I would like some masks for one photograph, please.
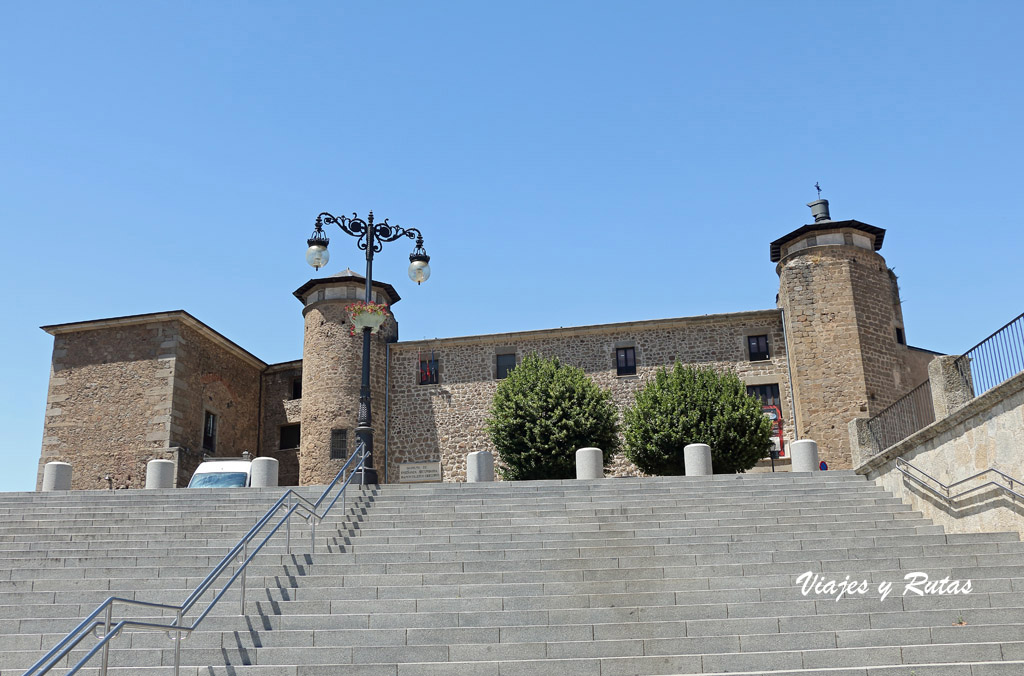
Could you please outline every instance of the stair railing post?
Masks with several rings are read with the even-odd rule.
[[[180,668],[180,648],[182,637],[180,629],[174,633],[176,633],[174,653],[174,676],[179,676]],[[183,620],[182,609],[177,611],[176,625],[180,628],[182,625]]]
[[[315,554],[316,527],[317,517],[315,513],[310,517],[311,529],[311,554]]]
[[[111,630],[112,618],[112,610],[113,602],[108,603],[105,613],[104,622],[105,629],[103,634],[106,639],[103,649],[101,661],[100,676],[106,676],[108,668],[109,658],[109,652],[111,639],[109,635]]]
[[[246,559],[247,561],[247,555],[248,541],[243,542],[242,557],[242,569],[241,573],[240,608],[240,614],[245,616],[246,579],[247,571]]]
[[[292,497],[290,493],[288,494],[286,506],[286,554],[291,555],[290,538],[290,522],[292,502]]]

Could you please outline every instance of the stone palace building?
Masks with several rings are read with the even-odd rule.
[[[937,353],[907,346],[896,277],[879,253],[886,230],[854,220],[831,221],[826,199],[810,203],[814,220],[769,244],[780,280],[776,309],[419,341],[400,341],[394,316],[373,337],[371,351],[376,463],[382,481],[397,482],[404,463],[440,462],[444,481],[464,480],[466,454],[491,447],[483,426],[498,381],[527,354],[536,352],[580,367],[623,408],[654,371],[680,361],[736,371],[752,394],[781,409],[784,439],[813,438],[831,468],[851,467],[847,425],[852,418],[873,416],[927,378],[927,364]],[[244,452],[279,458],[283,485],[328,483],[354,449],[361,363],[362,335],[352,336],[344,306],[363,297],[365,278],[349,270],[311,280],[295,291],[305,323],[302,360],[269,365],[183,310],[44,326],[55,339],[38,477],[47,462],[59,460],[73,465],[73,489],[142,488],[147,461],[159,457],[177,462],[177,485],[184,485],[204,455],[236,457]],[[374,300],[394,305],[401,299],[391,285],[374,281]],[[611,467],[612,474],[632,474],[638,471],[620,455]]]

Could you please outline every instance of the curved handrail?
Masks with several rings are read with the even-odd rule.
[[[246,567],[283,525],[287,529],[286,551],[290,554],[290,517],[301,509],[299,516],[311,524],[311,553],[315,553],[315,539],[316,525],[328,515],[353,479],[365,465],[366,455],[365,445],[360,439],[355,450],[317,500],[313,502],[291,489],[287,490],[231,549],[180,605],[163,604],[110,596],[39,660],[24,672],[23,676],[41,676],[47,673],[63,659],[87,637],[102,627],[103,633],[96,645],[64,675],[73,676],[102,650],[101,676],[107,673],[109,642],[126,628],[148,631],[167,631],[175,642],[174,675],[179,675],[182,634],[191,634],[207,616],[237,580],[241,577],[241,612],[244,616]],[[177,614],[174,622],[169,624],[124,618],[114,624],[112,613],[115,603],[173,611]],[[228,567],[241,557],[242,561],[222,588],[190,625],[184,625],[184,615],[197,604],[199,600]],[[249,553],[249,545],[283,507],[286,512]],[[342,479],[341,487],[322,513],[317,510]],[[348,476],[343,476],[358,457]]]
[[[995,468],[991,467],[961,480],[947,485],[904,459],[897,457],[896,462],[896,469],[907,478],[949,502],[968,494],[990,486],[994,486],[1024,500],[1024,495],[1012,489],[1015,483],[1024,487],[1024,481],[1015,478]],[[1007,481],[1008,487],[994,480],[974,486],[954,495],[950,495],[950,491],[955,487],[988,474],[995,473]],[[936,484],[943,490],[944,494],[935,488],[906,470],[904,466],[922,475]]]

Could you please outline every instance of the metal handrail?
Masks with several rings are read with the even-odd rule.
[[[1024,494],[1013,490],[1014,484],[1024,486],[1024,481],[1017,479],[997,469],[991,467],[959,481],[947,485],[902,458],[896,457],[896,469],[907,478],[949,502],[968,494],[990,486],[994,486],[1024,500]],[[994,480],[972,487],[954,495],[950,495],[950,491],[955,487],[983,476],[991,472],[998,475],[1007,481],[1008,487]],[[943,489],[945,494],[908,472],[903,466],[908,467],[912,470],[926,477]]]
[[[72,676],[102,650],[99,676],[106,676],[109,659],[110,641],[126,628],[148,631],[166,631],[174,642],[174,675],[179,676],[181,641],[195,630],[240,576],[240,614],[245,615],[246,567],[270,539],[284,525],[286,532],[286,552],[291,554],[290,517],[300,509],[305,512],[298,515],[311,525],[311,553],[315,553],[316,525],[325,518],[340,498],[344,501],[345,490],[351,481],[364,466],[366,457],[365,445],[360,439],[355,450],[317,500],[313,502],[289,488],[197,586],[182,604],[174,605],[110,597],[102,603],[73,630],[62,639],[45,655],[28,669],[22,676],[41,676],[47,673],[92,633],[101,640],[64,675]],[[169,624],[124,618],[115,624],[113,620],[113,608],[115,603],[172,611],[176,613],[175,621]],[[184,616],[198,601],[228,567],[239,558],[243,559],[229,580],[190,625],[184,625]],[[249,553],[249,545],[266,525],[283,506],[286,512]],[[317,511],[357,458],[358,460],[334,497],[321,514]],[[103,630],[102,635],[96,633],[101,626]]]
[[[867,424],[876,453],[900,442],[935,421],[935,414],[933,406],[930,380],[926,380],[869,419]]]
[[[1024,370],[1024,312],[959,356],[954,363],[964,383],[974,396],[978,396],[1009,379]]]

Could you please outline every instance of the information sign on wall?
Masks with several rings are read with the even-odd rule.
[[[400,463],[399,467],[399,483],[442,482],[442,473],[440,461],[430,461],[428,462]]]

